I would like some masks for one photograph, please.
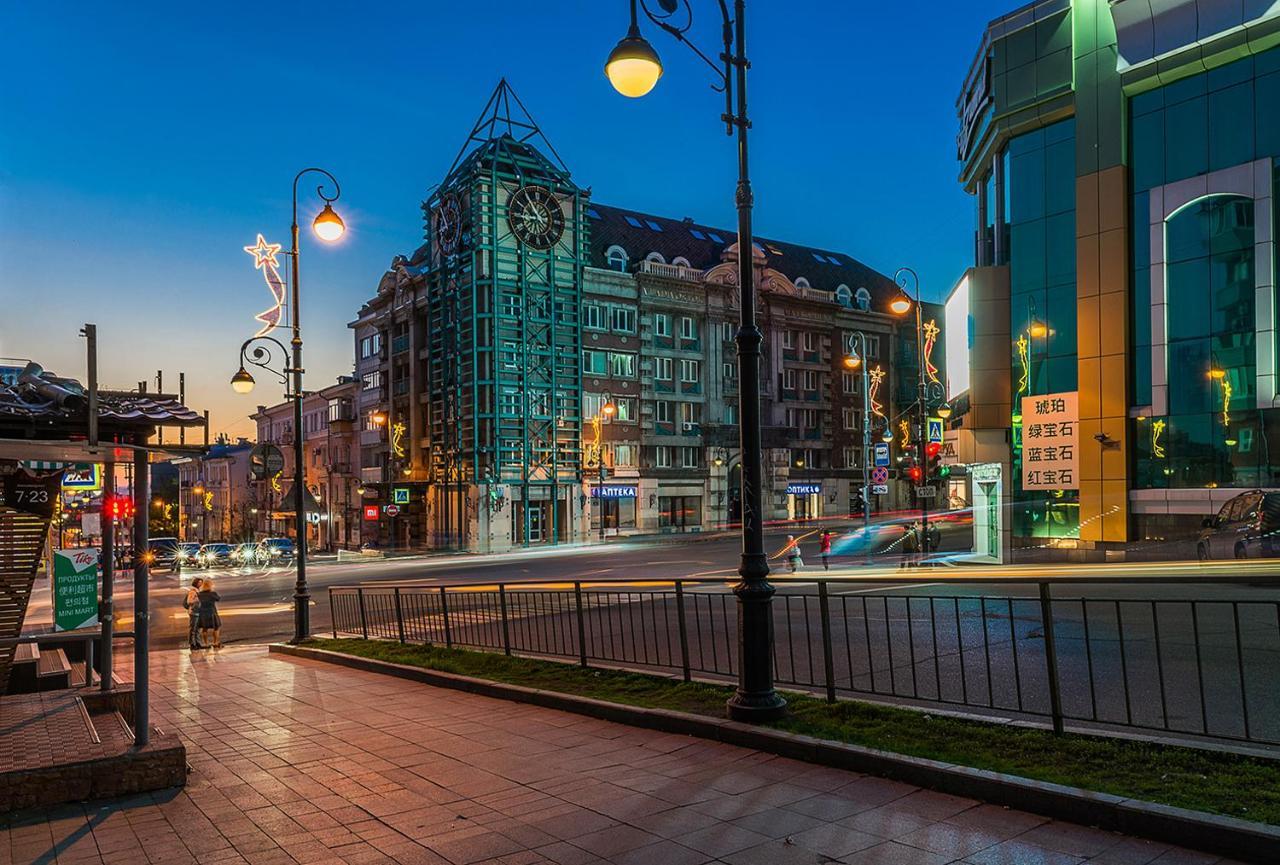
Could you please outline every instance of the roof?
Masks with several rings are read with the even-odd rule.
[[[19,374],[0,383],[0,438],[16,431],[21,438],[64,438],[68,433],[87,433],[89,396],[86,388],[75,379],[60,377],[47,371],[37,363],[28,362]],[[113,391],[99,391],[98,420],[104,432],[112,430],[148,436],[158,425],[199,426],[205,423],[201,415],[180,403],[177,397],[172,395]]]
[[[590,264],[608,268],[607,251],[611,246],[621,246],[631,263],[642,261],[650,252],[658,252],[669,264],[677,257],[685,258],[693,268],[705,270],[722,263],[724,249],[737,241],[737,231],[714,227],[688,219],[676,219],[593,203],[587,206],[590,229]],[[898,289],[891,279],[844,252],[801,245],[757,236],[754,243],[765,253],[767,265],[792,279],[806,278],[811,288],[834,292],[841,284],[853,291],[865,286],[871,293],[873,308],[882,308],[897,295]]]

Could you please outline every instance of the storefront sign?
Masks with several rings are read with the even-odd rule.
[[[1024,490],[1079,490],[1079,423],[1078,392],[1062,392],[1053,394],[1022,397],[1023,428],[1022,443],[1022,486]]]
[[[591,488],[591,498],[616,499],[632,499],[637,498],[638,490],[636,486],[597,486]]]
[[[817,495],[822,493],[822,485],[819,483],[792,483],[787,485],[787,494],[792,495]]]
[[[53,607],[55,631],[65,631],[98,625],[99,550],[95,548],[56,551],[54,556]]]
[[[376,521],[379,519],[380,511],[380,507],[377,505],[367,505],[363,507],[364,519],[367,521]]]

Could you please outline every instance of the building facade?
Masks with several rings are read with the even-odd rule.
[[[249,457],[253,444],[241,437],[234,442],[222,439],[213,444],[204,456],[174,460],[178,475],[178,514],[179,536],[182,540],[204,543],[252,540],[255,520],[250,479]]]
[[[410,256],[397,257],[352,325],[356,350],[357,406],[364,502],[380,515],[365,534],[381,543],[488,550],[642,533],[707,531],[741,521],[736,335],[739,312],[737,235],[722,228],[598,204],[575,182],[530,117],[503,115],[505,84],[500,86],[452,169],[424,205],[426,243]],[[887,310],[898,289],[892,281],[844,253],[757,238],[751,252],[765,342],[762,364],[766,518],[809,520],[861,512],[864,427],[879,437],[915,400],[915,330]],[[845,368],[855,330],[865,333],[874,412],[863,417],[862,376]],[[896,482],[875,503],[888,509],[910,500]],[[901,389],[897,370],[904,356],[910,387]]]
[[[360,547],[362,519],[356,413],[357,384],[354,378],[343,376],[336,384],[305,394],[303,405],[304,462],[302,476],[308,493],[307,506],[308,542],[314,550],[354,549]],[[270,406],[259,406],[252,418],[257,424],[258,443],[274,445],[280,452],[284,468],[275,476],[250,479],[249,499],[256,537],[295,537],[295,509],[292,492],[294,481],[294,403],[285,402]]]
[[[1141,0],[1040,0],[989,24],[959,99],[961,182],[974,195],[976,223],[972,284],[985,299],[1003,296],[1007,324],[977,321],[979,328],[1008,329],[1010,439],[1008,488],[1013,546],[1073,545],[1097,551],[1122,549],[1137,541],[1186,537],[1239,490],[1280,486],[1280,468],[1269,444],[1280,435],[1276,380],[1273,228],[1280,148],[1280,11],[1267,2],[1206,4],[1183,0],[1154,4]],[[1062,393],[1079,393],[1079,473],[1060,489],[1024,489],[1022,397]]]

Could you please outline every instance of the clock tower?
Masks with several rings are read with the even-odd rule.
[[[551,145],[505,80],[499,83],[443,181],[423,205],[429,253],[427,280],[427,367],[425,403],[429,470],[428,517],[438,545],[485,551],[580,540],[586,534],[581,473],[581,310],[583,268],[587,257],[587,192],[576,186]]]

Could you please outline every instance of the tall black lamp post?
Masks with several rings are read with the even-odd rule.
[[[763,336],[756,322],[753,264],[752,195],[748,170],[746,76],[744,0],[734,0],[731,15],[728,0],[717,0],[723,21],[722,37],[723,49],[716,63],[685,38],[693,22],[689,0],[656,0],[656,11],[644,0],[630,0],[630,26],[625,36],[611,52],[604,69],[614,88],[627,97],[640,97],[651,91],[663,73],[656,51],[640,33],[636,12],[641,9],[651,22],[687,46],[713,70],[718,80],[713,88],[725,94],[725,110],[721,117],[728,135],[737,135],[738,177],[735,196],[738,221],[738,257],[741,319],[737,337],[740,390],[740,440],[742,456],[742,549],[739,571],[742,580],[733,588],[738,601],[739,679],[737,691],[728,702],[729,716],[738,721],[761,722],[775,719],[785,714],[785,700],[774,690],[772,598],[775,590],[768,580],[769,569],[763,539],[762,462],[759,361]]]
[[[306,532],[303,420],[303,369],[300,308],[298,197],[298,181],[309,172],[320,174],[333,186],[333,195],[327,195],[324,181],[317,187],[317,194],[326,204],[313,221],[313,231],[322,241],[335,242],[345,233],[345,224],[331,206],[340,196],[340,186],[332,174],[322,168],[308,167],[299,172],[292,182],[291,250],[287,253],[291,259],[292,289],[290,317],[292,336],[290,342],[291,352],[280,342],[271,336],[257,336],[244,341],[240,351],[240,367],[230,382],[236,393],[247,394],[253,390],[255,380],[245,367],[246,362],[275,373],[286,387],[286,399],[293,399],[294,501],[297,563],[294,600],[294,643],[306,640],[310,635],[309,613],[310,596],[306,580],[307,537]],[[282,353],[283,368],[278,371],[269,365],[273,346]]]

